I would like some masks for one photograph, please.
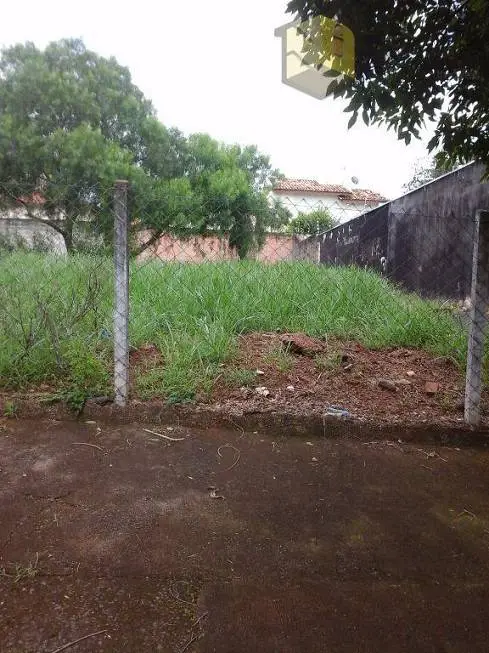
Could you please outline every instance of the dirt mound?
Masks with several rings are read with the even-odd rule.
[[[358,343],[329,338],[325,340],[311,338],[303,334],[253,333],[240,337],[238,355],[223,367],[223,372],[210,398],[211,402],[248,412],[254,410],[288,410],[295,412],[332,414],[336,411],[361,420],[400,423],[459,423],[463,421],[463,400],[464,380],[463,373],[452,359],[434,356],[422,350],[406,348],[393,348],[375,351],[367,349]]]

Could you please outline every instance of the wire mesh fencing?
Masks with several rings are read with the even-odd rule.
[[[16,202],[5,203],[0,226],[0,317],[1,337],[0,372],[3,387],[43,387],[47,393],[79,407],[90,397],[112,398],[121,407],[132,397],[179,403],[212,397],[215,387],[243,389],[243,397],[267,398],[271,393],[275,406],[287,406],[301,373],[293,377],[291,356],[298,334],[310,339],[309,386],[304,392],[304,404],[337,388],[326,408],[354,414],[380,392],[394,393],[399,406],[409,400],[424,403],[418,419],[426,421],[443,409],[459,422],[458,405],[462,400],[467,423],[479,424],[487,387],[486,320],[489,282],[488,239],[485,211],[457,213],[386,204],[376,208],[346,199],[314,201],[308,198],[281,197],[284,219],[274,222],[267,207],[253,213],[209,204],[207,215],[175,212],[158,217],[152,205],[131,204],[131,188],[123,181],[114,186],[94,185],[77,198],[79,210],[85,200],[90,210],[74,214],[72,237],[66,238],[66,215],[56,213],[63,197],[48,188],[2,193]],[[414,356],[413,352],[427,352],[421,377],[407,364],[373,371],[362,366],[367,352],[385,352],[386,361]],[[271,392],[259,366],[264,359],[280,376]],[[252,359],[260,337],[271,343],[263,358]],[[46,235],[41,247],[34,235]],[[48,207],[43,197],[57,198]]]
[[[40,396],[49,401],[63,400],[75,411],[80,412],[88,397],[112,394],[112,370],[113,330],[112,322],[114,269],[109,250],[104,243],[105,219],[109,218],[111,236],[113,219],[112,208],[113,188],[97,186],[84,187],[84,193],[80,194],[80,188],[72,185],[53,185],[43,182],[41,186],[18,183],[0,186],[0,383],[3,390],[28,391],[28,396]],[[104,201],[108,202],[105,213],[101,208]],[[81,211],[86,203],[87,211]]]

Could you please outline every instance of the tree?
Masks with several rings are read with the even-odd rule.
[[[145,144],[142,128],[148,119],[154,118],[155,112],[151,103],[132,82],[129,70],[118,64],[114,58],[106,59],[86,49],[82,41],[77,39],[66,39],[49,44],[42,52],[31,43],[21,44],[2,50],[0,62],[0,116],[9,115],[17,127],[31,127],[39,137],[46,137],[58,130],[71,131],[83,123],[99,129],[103,137],[134,153],[136,162],[143,156]]]
[[[283,224],[288,217],[279,205],[267,202],[266,189],[279,174],[256,148],[221,144],[202,133],[187,138],[175,128],[167,129],[157,119],[151,103],[132,82],[129,71],[113,59],[106,59],[88,51],[80,40],[63,40],[50,44],[43,52],[30,43],[2,50],[0,58],[0,203],[10,207],[22,204],[30,217],[45,221],[63,236],[68,250],[73,250],[77,224],[88,224],[109,241],[112,229],[112,188],[116,178],[129,179],[129,214],[133,219],[137,254],[153,244],[166,232],[182,237],[214,231],[228,234],[230,245],[244,258],[252,248],[261,247],[267,229]]]
[[[346,111],[353,113],[348,125],[353,126],[360,113],[366,124],[383,123],[397,132],[398,137],[408,143],[413,135],[418,136],[427,119],[435,122],[435,133],[429,144],[430,150],[441,149],[440,157],[448,166],[478,158],[489,165],[489,13],[486,0],[370,0],[363,2],[356,0],[290,0],[288,10],[305,20],[317,15],[334,17],[353,31],[356,42],[356,74],[354,79],[334,80],[327,91],[334,97],[345,97],[350,100]],[[317,39],[305,49],[314,55]]]
[[[195,225],[196,231],[201,234],[221,232],[229,234],[229,243],[237,252],[240,258],[245,258],[252,249],[259,249],[263,244],[267,230],[280,227],[288,221],[290,214],[277,202],[269,202],[267,190],[280,175],[279,171],[273,169],[268,157],[258,152],[255,146],[242,147],[238,145],[231,146],[219,143],[206,134],[194,134],[188,138],[188,150],[187,173],[194,195],[200,202],[200,218]]]
[[[427,161],[425,160],[418,160],[415,164],[412,177],[403,187],[405,191],[409,191],[414,190],[427,183],[436,179],[441,176],[451,171],[439,165],[435,159],[432,158]]]
[[[338,222],[326,209],[318,209],[306,214],[301,212],[289,222],[288,229],[292,234],[305,235],[317,235],[329,230],[337,226]]]
[[[168,130],[157,121],[151,103],[131,81],[130,72],[112,59],[106,59],[87,50],[80,40],[61,40],[40,51],[33,44],[17,45],[2,51],[0,61],[0,199],[3,205],[12,206],[23,204],[31,218],[40,220],[47,217],[49,225],[63,235],[68,250],[73,249],[73,236],[76,223],[80,221],[96,221],[99,228],[107,231],[113,181],[118,178],[132,179],[131,202],[138,207],[148,192],[154,198],[158,190],[167,195],[170,187],[161,182],[183,175],[185,165],[184,138],[177,130]],[[178,190],[183,188],[183,179]]]

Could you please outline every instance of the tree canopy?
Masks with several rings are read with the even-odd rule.
[[[86,49],[81,40],[63,40],[49,44],[43,52],[30,43],[2,50],[0,58],[0,199],[4,205],[23,203],[30,216],[38,219],[48,217],[50,225],[63,235],[68,249],[72,249],[77,222],[83,220],[108,237],[111,230],[111,189],[116,178],[130,180],[129,211],[136,229],[148,229],[151,235],[145,242],[137,241],[137,252],[152,244],[165,232],[183,236],[215,230],[228,234],[230,243],[242,257],[253,247],[261,245],[266,229],[283,222],[287,217],[280,207],[267,203],[265,189],[279,174],[256,148],[221,144],[203,133],[186,138],[177,128],[167,128],[158,121],[152,104],[132,82],[129,71],[112,58],[106,59]],[[42,197],[42,204],[31,201]]]
[[[336,19],[350,28],[355,35],[356,59],[356,77],[334,80],[328,90],[330,96],[350,98],[346,112],[352,112],[349,125],[353,125],[360,113],[365,123],[383,123],[396,130],[398,137],[408,143],[413,135],[418,136],[427,119],[435,122],[435,133],[429,145],[430,150],[440,148],[440,157],[447,165],[478,159],[489,165],[489,13],[486,0],[370,0],[362,2],[355,0],[289,0],[287,10],[305,20],[320,15]]]

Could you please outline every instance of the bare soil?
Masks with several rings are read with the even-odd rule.
[[[398,348],[371,351],[356,342],[343,342],[333,338],[326,341],[310,338],[301,334],[253,333],[240,338],[238,356],[225,365],[210,401],[224,409],[250,411],[277,410],[294,414],[313,415],[324,414],[332,407],[345,409],[352,419],[377,424],[418,424],[459,425],[463,422],[463,397],[465,380],[463,373],[452,359],[436,357],[420,349]],[[248,387],[230,387],[227,373],[234,368],[260,372]],[[483,398],[484,416],[488,405],[488,396],[485,391]],[[266,388],[268,394],[262,394],[257,388]]]
[[[286,431],[270,437],[266,431],[248,432],[133,424],[121,425],[98,421],[66,422],[49,419],[25,420],[12,418],[0,420],[0,643],[1,653],[51,653],[82,637],[99,633],[67,648],[74,653],[90,652],[261,653],[349,653],[486,652],[489,602],[489,451],[485,448],[430,447],[395,441],[288,437]]]

